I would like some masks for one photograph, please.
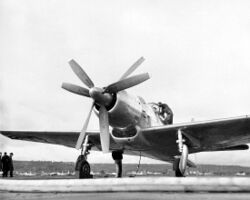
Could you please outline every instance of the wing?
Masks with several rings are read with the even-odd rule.
[[[68,132],[64,132],[48,131],[50,132],[42,131],[0,131],[1,134],[8,137],[12,139],[22,140],[36,142],[53,144],[62,145],[69,147],[75,148],[76,142],[78,138],[79,134],[79,132],[73,131]],[[95,146],[96,146],[98,150],[100,147],[100,139],[99,132],[98,132],[92,131],[94,132],[88,132],[89,136],[89,141]]]
[[[231,150],[248,149],[246,143],[250,143],[250,117],[246,116],[233,118],[207,121],[176,124],[142,129],[139,138],[139,148],[133,146],[132,144],[126,148],[125,153],[133,155],[140,155],[141,152],[143,156],[165,161],[172,161],[174,156],[179,154],[176,142],[177,138],[177,132],[181,129],[184,137],[189,147],[189,152],[193,153],[205,151],[212,151]],[[53,132],[31,131],[0,131],[1,134],[13,139],[23,140],[46,143],[62,145],[74,148],[80,132]],[[90,142],[95,148],[92,150],[101,150],[99,132],[88,132]],[[122,148],[118,143],[117,145],[111,136],[110,138],[110,149],[114,150]]]
[[[183,136],[188,144],[190,153],[206,151],[236,150],[248,149],[246,143],[250,143],[250,116],[244,116],[242,117],[230,118],[224,119],[207,121],[199,122],[194,122],[178,124],[168,125],[164,126],[147,128],[142,130],[142,134],[143,138],[147,141],[151,141],[152,145],[160,151],[164,150],[173,154],[173,155],[178,153],[176,141],[177,139],[177,134],[178,130],[182,130]],[[159,156],[161,153],[159,151]],[[157,157],[156,155],[153,157]]]

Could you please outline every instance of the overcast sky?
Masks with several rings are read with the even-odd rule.
[[[104,86],[117,80],[140,56],[144,56],[146,60],[135,73],[149,72],[152,79],[127,91],[131,93],[142,96],[147,102],[160,101],[168,103],[174,112],[174,122],[187,122],[193,118],[197,121],[244,115],[250,113],[250,11],[250,1],[192,0],[188,1],[182,0],[170,1],[128,0],[124,1],[112,0],[71,1],[53,0],[0,0],[0,129],[5,130],[80,130],[84,122],[91,103],[89,99],[70,93],[60,88],[63,81],[83,85],[69,68],[68,61],[73,58],[81,64],[97,86]],[[12,141],[0,135],[0,151],[13,151],[17,160],[57,160],[75,161],[79,151],[70,148],[19,141]],[[250,151],[230,153],[202,153],[191,157],[194,161],[201,163],[250,165]],[[90,162],[112,162],[111,156],[93,152],[90,157]],[[88,130],[98,130],[98,125],[97,117],[93,115]],[[139,158],[125,157],[124,162],[137,162]],[[142,162],[152,162],[143,157]]]

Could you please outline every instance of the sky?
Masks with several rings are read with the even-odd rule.
[[[143,56],[146,60],[133,74],[148,72],[152,79],[128,90],[129,93],[141,96],[148,102],[166,102],[174,112],[174,122],[183,122],[216,119],[250,114],[250,76],[250,1],[194,0],[187,1],[183,0],[169,1],[157,0],[153,1],[145,0],[104,0],[73,0],[69,1],[57,0],[0,0],[0,130],[41,130],[52,131],[81,130],[91,103],[90,99],[69,93],[61,88],[62,82],[70,82],[79,85],[83,85],[69,68],[68,61],[73,58],[82,66],[97,86],[105,86],[117,80],[139,57]],[[40,160],[75,161],[79,153],[77,150],[61,146],[11,140],[0,135],[0,151],[14,152],[16,160]],[[200,153],[189,157],[197,163],[218,164],[233,164],[250,166],[249,151],[232,152]],[[93,151],[89,157],[89,162],[113,162],[110,155]],[[98,118],[92,115],[88,130],[98,130]],[[138,157],[125,156],[124,162],[138,162]],[[142,163],[152,163],[157,161],[143,158]]]

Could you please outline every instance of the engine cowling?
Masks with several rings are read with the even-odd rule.
[[[125,128],[133,126],[136,126],[140,121],[142,117],[142,107],[140,101],[137,96],[130,95],[125,91],[120,91],[115,97],[115,102],[112,103],[110,107],[106,108],[108,109],[109,121],[110,125],[114,128]],[[97,113],[99,108],[96,104],[95,110]]]

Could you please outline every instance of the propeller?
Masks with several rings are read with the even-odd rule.
[[[88,114],[87,119],[86,119],[83,127],[79,136],[75,147],[77,148],[75,149],[80,149],[84,140],[85,136],[86,136],[86,132],[88,125],[92,112],[94,105],[94,100],[91,106],[91,108]]]
[[[124,90],[139,84],[149,79],[150,78],[148,73],[143,73],[145,74],[136,75],[119,81],[112,84],[111,84],[105,88],[104,92],[112,93],[116,93],[120,91]]]
[[[139,66],[145,59],[142,57],[138,59],[127,71],[123,74],[119,80],[125,79],[127,77],[132,73],[134,72],[132,71],[135,71],[138,66],[139,68]]]
[[[73,71],[78,77],[88,88],[88,89],[80,86],[69,83],[63,83],[62,88],[70,92],[87,97],[92,98],[93,102],[80,134],[79,135],[76,145],[76,149],[80,149],[82,147],[84,140],[86,136],[86,132],[89,122],[93,109],[96,104],[100,107],[98,116],[99,118],[100,135],[102,151],[105,153],[109,152],[110,141],[109,128],[109,122],[108,111],[106,107],[110,106],[113,101],[113,95],[121,91],[129,88],[139,84],[149,79],[150,78],[148,73],[144,73],[127,78],[130,74],[132,74],[135,70],[145,59],[141,57],[121,76],[120,80],[107,86],[102,88],[96,87],[93,82],[87,74],[76,61],[72,60],[69,61],[69,65],[70,65]]]
[[[88,97],[90,97],[89,92],[89,90],[80,86],[69,83],[63,83],[62,86],[62,88],[70,92],[80,95]]]
[[[102,151],[105,153],[108,153],[109,151],[110,140],[109,133],[109,122],[107,108],[106,110],[105,106],[101,105],[99,112],[99,122],[101,138]]]
[[[94,85],[92,81],[88,76],[87,74],[81,67],[77,62],[72,59],[72,60],[69,61],[69,64],[74,72],[78,77],[86,86],[90,88],[94,87]]]

